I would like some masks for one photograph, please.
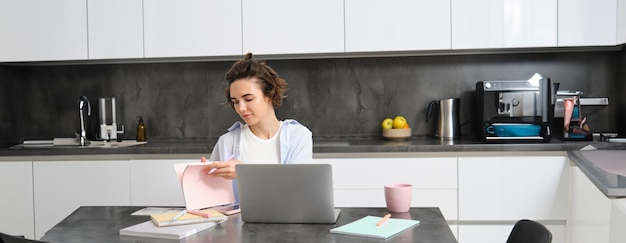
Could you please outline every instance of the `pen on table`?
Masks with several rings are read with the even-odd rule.
[[[171,219],[171,221],[175,221],[181,217],[188,212],[185,210],[184,210],[182,211],[176,215]]]
[[[384,216],[381,220],[377,222],[376,226],[379,227],[383,225],[391,216],[391,214],[388,214]]]
[[[215,172],[217,169],[218,168],[213,168],[206,174],[211,174]],[[234,158],[234,155],[229,156],[226,160],[223,161],[228,161]]]

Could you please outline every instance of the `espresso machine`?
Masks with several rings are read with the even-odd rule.
[[[562,135],[561,139],[565,141],[572,140],[593,140],[593,134],[585,116],[587,113],[592,114],[593,112],[588,112],[587,108],[592,108],[589,106],[608,106],[609,102],[608,97],[582,97],[584,91],[576,90],[557,90],[555,93],[554,120],[555,135]]]
[[[477,136],[484,142],[507,143],[505,142],[549,142],[552,134],[550,126],[554,111],[551,107],[553,102],[551,82],[549,78],[544,78],[538,74],[527,80],[506,80],[480,81],[476,83],[476,114],[475,119]]]
[[[99,121],[100,123],[98,135],[98,140],[111,141],[117,141],[118,135],[124,133],[124,125],[121,126],[122,130],[117,130],[118,128],[116,118],[116,106],[115,97],[111,96],[110,98],[99,98]]]

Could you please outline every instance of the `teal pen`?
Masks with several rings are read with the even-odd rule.
[[[210,174],[211,174],[215,172],[216,169],[217,171],[217,168],[213,168],[207,173]],[[232,155],[228,157],[225,161],[228,161],[234,158],[234,155]]]

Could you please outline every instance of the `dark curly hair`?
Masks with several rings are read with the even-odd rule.
[[[237,80],[249,78],[257,78],[261,87],[263,94],[271,99],[274,107],[278,107],[282,104],[282,100],[287,97],[286,93],[287,89],[287,82],[283,79],[269,66],[263,60],[255,60],[252,53],[247,53],[243,60],[236,61],[225,75],[226,81],[225,96],[227,100],[225,104],[229,104],[234,109],[234,104],[230,96],[230,87],[233,82]]]

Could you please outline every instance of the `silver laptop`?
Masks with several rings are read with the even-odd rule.
[[[237,164],[236,168],[237,174],[237,183],[242,220],[245,222],[268,223],[335,223],[341,210],[334,208],[333,186],[332,179],[332,167],[328,164]]]

